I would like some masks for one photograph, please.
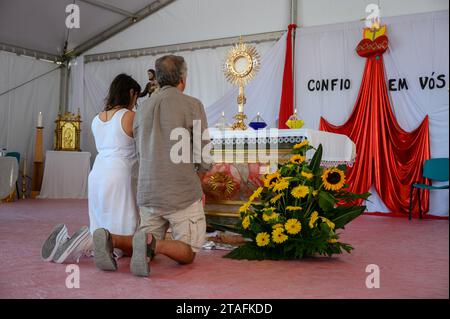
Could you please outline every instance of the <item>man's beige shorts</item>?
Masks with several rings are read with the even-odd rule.
[[[139,230],[143,229],[148,233],[152,233],[156,239],[163,239],[169,226],[171,227],[173,240],[178,240],[190,245],[193,252],[198,252],[204,244],[206,232],[206,222],[202,202],[200,199],[185,209],[174,211],[166,211],[162,209],[149,207],[140,207],[140,223]]]

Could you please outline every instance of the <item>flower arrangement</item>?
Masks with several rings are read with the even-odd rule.
[[[307,256],[340,254],[344,250],[349,252],[354,248],[350,245],[339,241],[338,229],[343,229],[345,225],[363,213],[366,207],[356,204],[359,200],[368,198],[371,193],[357,194],[349,192],[345,183],[345,165],[331,168],[324,168],[320,166],[322,155],[322,145],[317,148],[311,161],[307,164],[306,155],[307,150],[314,149],[306,140],[293,147],[291,156],[289,161],[279,167],[276,172],[265,175],[263,179],[264,185],[255,190],[246,203],[239,208],[240,220],[236,230],[249,240],[243,245],[230,252],[224,257],[238,259],[300,259]]]

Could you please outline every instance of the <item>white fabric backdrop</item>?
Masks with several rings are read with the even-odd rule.
[[[56,70],[48,74],[0,97],[0,148],[5,147],[10,151],[20,151],[22,159],[27,153],[28,161],[28,175],[32,174],[31,170],[34,153],[35,134],[37,123],[37,118],[40,110],[43,114],[43,124],[45,128],[43,137],[44,147],[44,151],[53,147],[53,141],[54,121],[57,115],[59,107],[60,70]],[[0,93],[16,86],[57,67],[56,64],[40,61],[33,58],[24,57],[8,52],[0,51]]]
[[[92,119],[104,108],[104,102],[110,83],[116,75],[123,72],[132,76],[144,87],[148,80],[147,69],[154,68],[154,63],[159,56],[147,56],[136,58],[131,58],[101,62],[83,63],[83,56],[71,62],[69,104],[70,110],[76,112],[79,106],[83,120],[82,127],[81,146],[82,150],[91,152],[93,160],[97,153],[95,149],[95,145],[90,127]],[[188,74],[187,85],[185,93],[198,98],[202,101],[206,109],[215,101],[227,93],[233,87],[225,81],[222,71],[222,65],[229,47],[221,47],[221,48],[179,52],[174,54],[184,56],[188,66]],[[273,46],[273,42],[256,44],[256,47],[262,56]],[[139,99],[137,104],[142,103],[145,99]],[[273,85],[279,83],[274,80]],[[236,104],[235,100],[232,105]]]
[[[439,12],[387,18],[382,21],[388,25],[387,31],[390,42],[390,48],[384,55],[385,66],[388,79],[406,78],[409,89],[390,93],[393,109],[399,123],[405,130],[410,131],[416,128],[428,113],[430,125],[431,157],[449,157],[449,151],[448,67],[449,45],[449,20],[448,11]],[[296,41],[296,76],[297,106],[301,118],[305,120],[305,127],[318,129],[321,115],[333,124],[340,125],[347,120],[354,106],[363,72],[365,60],[356,54],[355,47],[362,38],[362,23],[347,23],[343,24],[298,29]],[[338,91],[310,92],[307,88],[308,80],[347,78],[351,80],[350,90]],[[437,215],[449,215],[448,191],[431,191],[430,213]],[[432,90],[420,88],[419,77],[431,76],[432,72],[436,72],[434,76],[435,81],[438,74],[445,74],[446,83],[445,88]],[[372,203],[368,203],[369,211],[387,212],[388,211],[372,188]]]

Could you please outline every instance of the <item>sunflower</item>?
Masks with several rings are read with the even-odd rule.
[[[271,199],[270,198],[270,203],[274,204],[275,203],[283,196],[283,194],[279,194],[275,196]]]
[[[244,204],[239,208],[239,213],[246,213],[248,211],[251,204],[252,203],[248,202]]]
[[[293,155],[292,157],[291,155],[290,162],[293,164],[300,164],[304,162],[305,160],[305,156],[299,155]]]
[[[284,178],[283,177],[273,188],[273,190],[277,192],[282,191],[288,188],[289,187],[289,183],[288,179]]]
[[[256,242],[259,247],[267,246],[270,242],[270,236],[269,234],[265,232],[260,232],[262,233],[258,233],[256,237]]]
[[[264,182],[264,186],[268,188],[270,188],[274,186],[278,181],[281,177],[279,172],[277,170],[277,172],[265,175]]]
[[[322,222],[326,223],[331,230],[333,230],[335,228],[335,224],[331,221],[328,219],[324,217],[321,217]]]
[[[309,180],[313,178],[315,176],[311,173],[307,173],[309,172],[302,171],[301,173],[301,177],[302,176]]]
[[[339,169],[335,168],[330,168],[332,169],[326,169],[323,173],[321,178],[325,189],[328,190],[332,190],[336,191],[341,189],[344,186],[345,182],[345,175],[343,171]]]
[[[318,219],[319,218],[318,213],[317,211],[314,211],[311,215],[309,223],[309,226],[311,229],[314,228],[314,225]]]
[[[298,199],[298,198],[302,198],[306,196],[309,192],[309,187],[301,185],[298,186],[292,189],[291,193],[292,195],[293,196]]]
[[[248,229],[250,225],[250,218],[251,217],[247,216],[243,218],[242,222],[242,226],[244,229]]]
[[[249,197],[249,202],[253,202],[257,197],[258,199],[261,194],[263,190],[263,187],[259,187],[259,188],[255,190],[253,194]]]
[[[296,206],[287,206],[286,209],[287,210],[293,211],[302,210],[302,207]]]
[[[272,240],[276,243],[280,244],[287,240],[288,238],[288,236],[283,233],[284,231],[284,229],[282,228],[278,228],[272,231]]]
[[[301,223],[296,219],[289,219],[285,224],[285,228],[288,234],[294,235],[297,234],[301,231]]]
[[[294,145],[293,149],[301,149],[303,147],[308,145],[309,144],[308,140],[303,140],[302,142]]]

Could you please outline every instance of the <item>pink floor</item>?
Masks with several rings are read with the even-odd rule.
[[[56,223],[65,222],[71,232],[87,223],[87,202],[82,200],[22,200],[11,204],[0,204],[0,298],[449,298],[449,220],[415,220],[411,222],[403,218],[362,216],[347,227],[342,238],[355,247],[353,253],[331,258],[320,258],[298,261],[238,261],[221,258],[223,251],[201,251],[192,265],[180,266],[163,256],[158,256],[152,264],[150,278],[136,278],[129,273],[129,258],[119,260],[119,272],[107,273],[96,269],[91,259],[85,258],[80,263],[80,289],[66,289],[66,266],[43,262],[40,258],[41,243]],[[381,287],[377,289],[367,289],[365,283],[367,274],[365,270],[368,264],[377,264],[380,268]]]

